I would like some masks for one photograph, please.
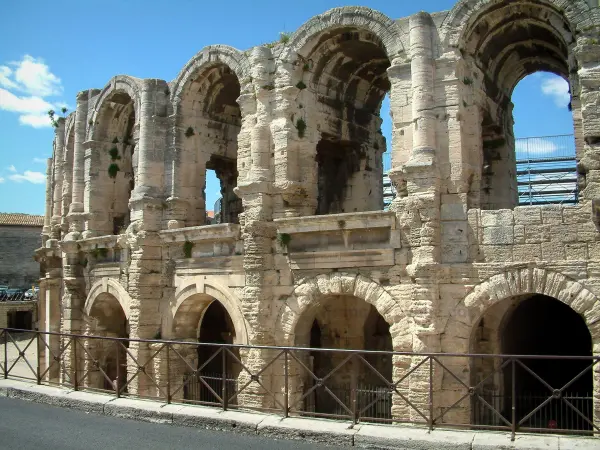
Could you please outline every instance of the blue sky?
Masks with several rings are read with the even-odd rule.
[[[198,0],[173,0],[169,2],[149,0],[63,0],[56,2],[22,0],[4,2],[0,9],[0,169],[0,212],[44,213],[45,183],[45,159],[51,155],[53,131],[43,114],[51,107],[57,110],[64,105],[73,109],[77,91],[92,88],[102,88],[115,74],[127,74],[142,78],[148,77],[172,80],[191,57],[205,46],[212,44],[226,44],[242,49],[277,40],[281,31],[292,32],[313,16],[335,6],[343,6],[349,2],[327,0],[303,0],[299,2],[284,2],[273,0],[230,0],[226,2],[210,2]],[[566,83],[555,76],[536,74],[523,80],[517,87],[514,95],[516,136],[537,136],[572,132],[571,116],[566,107],[568,100]],[[421,10],[433,12],[451,8],[455,0],[421,0],[417,2],[381,0],[363,0],[359,4],[376,9],[393,18],[405,17]],[[207,204],[213,205],[219,189],[214,179],[207,181]],[[387,112],[381,111],[385,120],[383,131],[388,137],[390,126]]]

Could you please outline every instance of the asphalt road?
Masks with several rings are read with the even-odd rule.
[[[137,448],[145,450],[160,449],[219,449],[302,450],[331,448],[299,441],[277,440],[254,436],[181,427],[165,424],[154,424],[125,419],[109,417],[3,397],[0,397],[0,449],[41,450],[101,449],[102,450],[133,449]]]

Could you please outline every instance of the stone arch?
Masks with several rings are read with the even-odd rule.
[[[281,59],[288,60],[296,53],[300,53],[310,39],[316,35],[335,28],[353,27],[369,31],[380,38],[388,56],[391,61],[405,51],[408,46],[408,37],[402,32],[394,21],[380,12],[367,7],[351,6],[344,6],[331,9],[308,20],[298,30],[292,34]]]
[[[275,338],[279,345],[293,346],[296,328],[301,318],[319,307],[327,296],[340,294],[351,295],[372,304],[390,326],[390,331],[395,351],[412,351],[412,345],[410,320],[398,301],[380,285],[374,281],[361,275],[338,272],[302,280],[296,287],[291,295],[283,304],[275,323]]]
[[[88,316],[90,316],[91,311],[98,296],[104,293],[109,294],[116,298],[123,310],[126,319],[129,320],[130,312],[131,298],[125,289],[116,281],[106,277],[104,277],[92,285],[86,300],[84,308],[84,313]]]
[[[579,282],[572,279],[558,272],[543,268],[528,267],[526,268],[515,268],[492,276],[475,286],[459,304],[453,309],[445,326],[442,340],[446,337],[454,343],[461,343],[461,348],[453,351],[468,353],[471,335],[473,329],[488,308],[501,301],[513,297],[530,294],[539,294],[554,298],[569,306],[576,312],[583,317],[592,337],[592,342],[596,348],[600,343],[600,303],[596,295]]]
[[[220,63],[230,68],[236,75],[243,89],[244,81],[248,78],[250,69],[250,64],[246,56],[242,52],[235,48],[225,45],[211,45],[204,48],[190,59],[172,83],[171,96],[171,101],[174,113],[178,114],[182,93],[186,86],[199,71],[216,63]]]
[[[495,0],[459,0],[449,12],[441,26],[441,41],[446,43],[447,46],[457,48],[460,42],[467,30],[468,23],[494,4]],[[579,23],[592,15],[589,4],[584,0],[573,0],[566,2],[559,0],[545,0],[545,3],[558,11],[562,11],[567,20],[571,23],[574,31]]]
[[[110,80],[97,97],[91,117],[90,121],[95,125],[101,112],[105,102],[118,93],[124,93],[128,95],[132,101],[135,113],[136,123],[139,123],[139,114],[141,102],[141,80],[127,75],[117,75]],[[90,140],[97,138],[97,126],[88,127],[88,132],[87,139]]]
[[[186,300],[193,296],[198,294],[207,296],[221,303],[229,315],[234,327],[236,336],[236,344],[240,344],[244,345],[248,344],[248,332],[246,322],[239,306],[241,302],[234,293],[225,287],[213,281],[200,280],[202,281],[191,281],[186,283],[176,290],[174,300],[172,304],[170,317],[171,321],[171,329],[174,324],[176,315]]]
[[[69,143],[68,142],[69,136],[74,132],[75,118],[75,112],[73,111],[67,116],[65,124],[65,142]]]

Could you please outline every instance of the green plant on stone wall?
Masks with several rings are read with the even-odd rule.
[[[194,243],[186,240],[184,243],[183,248],[183,250],[185,258],[191,258],[192,256],[192,250],[194,246]]]
[[[305,121],[301,118],[299,118],[296,122],[296,128],[298,132],[298,136],[299,138],[303,138],[304,137],[307,126]]]
[[[296,85],[296,87],[300,90],[306,89],[307,86],[306,85],[301,79]]]
[[[286,233],[278,233],[277,238],[277,240],[280,246],[287,249],[288,246],[291,241],[291,235]]]
[[[117,147],[114,147],[109,150],[109,155],[110,155],[112,160],[114,161],[116,160],[120,160],[121,158]]]
[[[280,37],[279,42],[285,45],[286,44],[288,43],[290,39],[291,33],[284,32],[280,32]]]
[[[185,133],[185,136],[188,138],[194,135],[195,134],[193,129],[192,127],[188,127]]]
[[[117,175],[120,170],[119,166],[115,163],[112,163],[108,168],[108,173],[110,178],[115,179]]]

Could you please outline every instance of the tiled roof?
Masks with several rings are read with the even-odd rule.
[[[25,226],[43,226],[44,220],[44,216],[38,215],[33,215],[17,213],[0,213],[0,225]]]

